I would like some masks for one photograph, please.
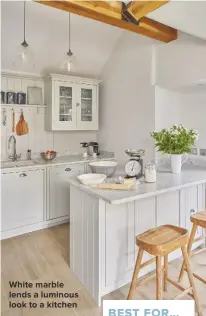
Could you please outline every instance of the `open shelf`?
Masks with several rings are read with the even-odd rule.
[[[36,105],[22,104],[1,104],[1,107],[20,107],[18,108],[27,107],[31,107],[42,108],[46,108],[46,105]]]

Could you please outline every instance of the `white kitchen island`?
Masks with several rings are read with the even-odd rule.
[[[175,175],[169,172],[162,172],[157,174],[157,182],[153,184],[147,184],[142,181],[138,186],[136,191],[118,191],[94,189],[80,184],[76,177],[70,178],[69,182],[71,186],[70,195],[70,266],[74,273],[93,298],[98,305],[101,305],[101,300],[102,296],[115,290],[126,284],[131,282],[133,270],[138,249],[135,244],[135,236],[147,230],[163,224],[171,224],[191,229],[190,215],[205,208],[206,172],[206,168],[189,165],[185,165],[181,174]],[[141,270],[141,275],[149,272],[155,268],[153,264]],[[180,251],[174,251],[169,258],[170,261],[180,256]],[[145,261],[152,256],[145,254],[143,260]],[[202,229],[198,230],[197,235],[202,235]]]

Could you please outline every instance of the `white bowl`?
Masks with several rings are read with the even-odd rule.
[[[108,176],[106,177],[110,177],[115,173],[118,163],[115,161],[97,161],[89,163],[90,168],[91,166],[91,171],[94,173],[106,174]]]
[[[77,177],[82,184],[86,185],[90,185],[103,183],[107,176],[104,174],[84,174],[77,176]]]

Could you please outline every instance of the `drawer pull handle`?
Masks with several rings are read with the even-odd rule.
[[[65,171],[71,171],[71,168],[66,168]]]
[[[21,175],[20,173],[20,177],[26,177],[28,175],[26,173],[22,173]]]

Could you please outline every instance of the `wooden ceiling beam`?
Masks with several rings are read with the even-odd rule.
[[[159,8],[169,2],[170,1],[165,1],[161,0],[163,1],[132,1],[126,5],[126,9],[132,16],[134,18],[138,21],[139,20],[143,17],[144,17],[149,13]]]
[[[145,17],[141,18],[137,26],[135,23],[127,21],[123,19],[123,2],[119,1],[76,1],[71,0],[63,1],[54,1],[36,0],[36,2],[59,9],[65,11],[89,18],[127,30],[164,42],[170,42],[177,39],[177,30]]]

